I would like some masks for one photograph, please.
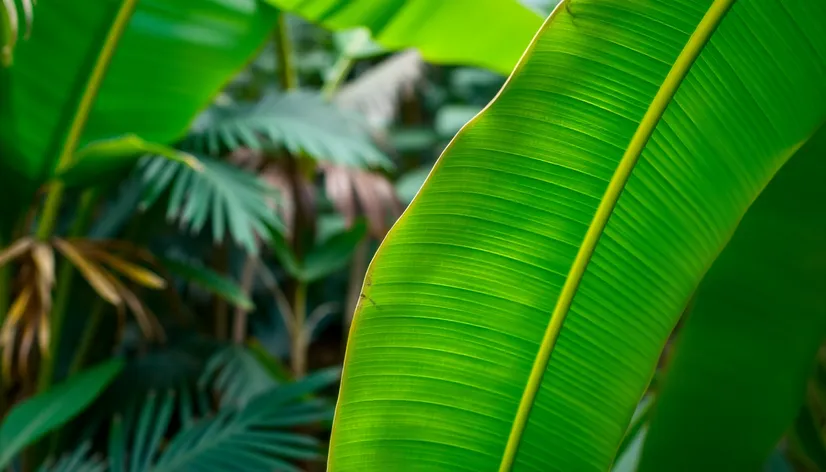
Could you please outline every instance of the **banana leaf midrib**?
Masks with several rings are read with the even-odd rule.
[[[693,65],[723,19],[735,0],[714,0],[672,65],[634,133],[608,185],[571,267],[555,306],[525,387],[500,465],[500,472],[506,472],[512,470],[522,436],[529,419],[531,410],[558,338],[581,281],[602,235],[645,146],[659,123],[666,109]],[[570,0],[563,0],[541,29],[540,33],[551,25],[557,11],[568,6]]]
[[[563,288],[549,321],[520,402],[500,465],[500,472],[510,471],[514,463],[524,429],[530,416],[530,411],[560,332],[578,287],[601,236],[642,152],[674,95],[693,64],[735,0],[715,0],[712,4],[677,57],[631,139],[601,201],[564,283]],[[534,48],[539,37],[551,26],[561,10],[567,8],[571,0],[562,0],[536,34],[500,91],[483,110],[466,124],[442,152],[443,156],[449,152],[458,137],[477,122],[480,116],[497,101],[514,77],[518,75]],[[362,292],[371,285],[372,266],[367,272]],[[434,173],[443,161],[439,159],[430,174]],[[405,213],[409,212],[416,203],[415,198]],[[378,260],[381,251],[380,247],[373,261]],[[365,303],[365,297],[361,297],[359,305]],[[430,175],[421,188],[426,188]],[[351,327],[351,334],[356,327],[355,321]],[[406,218],[403,213],[399,223]],[[393,230],[386,239],[392,238]]]

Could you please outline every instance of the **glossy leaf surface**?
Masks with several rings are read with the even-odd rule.
[[[346,358],[329,463],[330,471],[440,470],[459,471],[535,471],[602,471],[609,468],[636,406],[651,377],[663,345],[699,282],[734,232],[744,213],[778,170],[826,118],[826,41],[815,19],[826,16],[826,2],[722,1],[653,1],[605,0],[564,3],[555,11],[497,99],[455,137],[416,198],[383,243],[368,271]],[[594,251],[580,249],[597,235]],[[525,395],[530,384],[538,387],[537,396]],[[537,355],[550,348],[547,365]],[[530,375],[535,364],[540,377]]]
[[[182,137],[194,115],[207,104],[233,73],[240,69],[266,38],[277,13],[274,9],[255,0],[141,0],[131,17],[127,29],[115,46],[116,50],[92,109],[79,146],[132,133],[147,141],[165,144]],[[37,22],[30,39],[17,44],[14,66],[0,70],[0,150],[2,154],[0,184],[5,190],[16,189],[27,192],[51,175],[70,122],[120,2],[116,0],[102,0],[87,8],[64,2],[45,2],[37,7]]]
[[[267,0],[273,5],[333,29],[364,27],[370,30],[378,43],[389,49],[417,48],[425,59],[433,62],[470,64],[492,69],[502,73],[509,73],[541,24],[541,18],[533,11],[516,0],[334,0]]]

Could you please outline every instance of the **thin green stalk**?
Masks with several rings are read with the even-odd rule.
[[[214,294],[213,299],[213,318],[214,328],[213,333],[216,339],[223,340],[227,338],[229,307],[225,299]],[[229,251],[229,242],[223,241],[215,253],[213,266],[218,273],[230,276]]]
[[[73,155],[78,145],[93,105],[119,41],[126,28],[137,3],[137,0],[123,0],[96,59],[85,88],[69,125],[67,136],[60,150],[57,165],[58,170],[71,163]],[[58,355],[59,344],[68,296],[71,288],[71,280],[70,269],[64,264],[60,271],[55,304],[52,311],[52,319],[50,355],[43,359],[39,375],[37,392],[46,391],[51,385],[54,369],[54,363]],[[50,187],[37,232],[38,239],[46,241],[53,233],[64,191],[63,183],[57,182]]]
[[[281,12],[273,32],[273,37],[276,53],[276,61],[279,84],[284,91],[297,88],[298,82],[295,71],[293,53],[285,14]],[[226,332],[228,321],[228,307],[224,299],[216,300],[215,311],[216,335],[220,340],[226,338]],[[241,344],[246,336],[247,312],[241,309],[236,309],[233,315],[233,327],[232,338],[236,342]],[[242,272],[242,289],[247,296],[250,292],[255,271],[256,259],[249,257],[245,262]],[[287,159],[293,159],[288,154]]]
[[[284,90],[291,90],[298,87],[298,81],[295,72],[294,60],[291,41],[289,35],[289,30],[286,21],[286,16],[282,11],[279,15],[274,32],[274,37],[276,49],[276,62],[278,69],[280,84]]]
[[[36,235],[39,240],[44,241],[48,240],[51,236],[54,230],[65,190],[64,186],[60,181],[55,181],[50,185],[40,217]]]
[[[343,84],[355,64],[356,60],[352,56],[345,52],[337,59],[332,68],[332,73],[330,78],[326,80],[321,90],[323,97],[327,100],[331,100],[340,86]]]
[[[300,280],[293,280],[294,289],[292,302],[293,322],[293,328],[291,332],[291,365],[295,378],[301,378],[306,372],[307,347],[306,332],[304,327],[307,313],[307,283]],[[280,84],[283,90],[295,89],[298,85],[295,72],[292,47],[285,16],[282,12],[279,16],[274,33],[274,37],[277,54],[277,61]],[[299,174],[300,170],[295,157],[287,153],[288,167],[294,200],[296,207],[294,227],[294,250],[297,258],[301,259],[303,254],[301,244],[304,233],[306,215],[302,215],[304,208],[301,198]]]
[[[80,341],[77,348],[69,369],[69,377],[79,372],[85,365],[88,358],[97,335],[98,329],[103,318],[106,305],[101,298],[94,299],[94,301]]]
[[[330,76],[326,80],[321,90],[323,96],[328,100],[332,99],[335,93],[344,82],[355,64],[357,60],[354,56],[354,52],[360,50],[370,39],[369,33],[365,32],[355,37],[349,44],[347,44],[341,54],[332,67]]]
[[[233,316],[233,320],[232,339],[234,343],[241,345],[245,343],[247,337],[248,309],[240,306],[236,306]],[[248,256],[245,262],[241,277],[241,287],[245,294],[251,294],[258,261],[257,257]]]
[[[81,340],[76,350],[68,372],[68,377],[71,377],[80,371],[84,367],[96,337],[97,332],[105,310],[106,306],[104,302],[101,298],[96,298],[93,303],[90,312],[89,317],[85,325]],[[53,457],[57,454],[59,446],[64,443],[67,431],[61,429],[50,435],[48,439],[48,450],[46,457]]]
[[[291,365],[295,379],[303,377],[306,373],[307,365],[307,344],[305,324],[307,309],[307,284],[302,281],[298,281],[296,285],[293,300],[292,309],[294,317],[294,321],[291,344]]]

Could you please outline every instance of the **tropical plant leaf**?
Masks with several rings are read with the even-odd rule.
[[[338,166],[331,166],[326,165],[318,167],[324,175],[324,195],[332,202],[335,209],[343,218],[344,227],[352,227],[358,216],[363,215],[367,221],[367,227],[370,235],[379,239],[383,238],[392,224],[401,213],[403,208],[397,197],[392,185],[383,174]],[[321,219],[317,226],[322,227]]]
[[[266,0],[278,8],[295,13],[309,20],[333,29],[344,29],[364,27],[371,31],[376,42],[391,50],[417,48],[426,60],[443,63],[460,63],[485,67],[504,73],[509,73],[541,23],[541,17],[515,0],[490,1],[460,0],[445,1],[441,0],[397,0],[378,2],[371,0],[324,0],[309,2],[301,0]]]
[[[673,360],[669,364],[640,464],[640,471],[695,471],[710,467],[721,470],[759,470],[793,421],[803,405],[808,380],[814,368],[815,356],[826,332],[826,189],[826,130],[825,126],[784,166],[749,210],[726,249],[714,264],[698,290],[696,302],[681,330]]]
[[[73,266],[75,266],[84,278],[93,288],[98,295],[109,303],[117,306],[122,304],[123,300],[112,282],[110,278],[106,277],[106,270],[82,253],[75,245],[68,241],[60,239],[55,239],[53,243],[55,248],[62,253]]]
[[[30,237],[25,237],[19,239],[7,247],[0,251],[0,267],[12,261],[29,252],[32,247],[35,243],[34,239]]]
[[[261,364],[258,358],[242,346],[232,345],[217,352],[210,358],[199,381],[201,388],[211,387],[219,396],[222,405],[231,405],[242,406],[258,395],[275,387],[277,383],[271,372]]]
[[[329,459],[329,471],[482,470],[607,471],[673,327],[709,267],[731,237],[744,213],[774,175],[821,124],[826,116],[826,39],[813,19],[826,16],[825,2],[638,1],[607,0],[565,3],[555,9],[496,99],[453,139],[411,205],[384,240],[367,273],[347,352]]]
[[[268,36],[278,12],[256,0],[181,0],[171,4],[165,0],[140,0],[119,41],[80,137],[79,148],[93,142],[133,133],[148,142],[166,144],[182,138],[196,112],[206,105],[232,74],[242,67]],[[18,208],[26,208],[36,187],[52,175],[70,126],[75,120],[81,95],[96,63],[93,59],[103,50],[104,40],[121,5],[122,0],[105,0],[90,8],[77,9],[75,4],[44,2],[37,7],[38,26],[29,40],[17,44],[14,67],[0,68],[3,102],[0,112],[0,170],[0,185],[8,193],[0,210],[8,220]]]
[[[70,453],[64,455],[54,462],[48,461],[42,465],[38,470],[40,472],[107,472],[107,464],[95,455],[90,457],[91,445],[87,441]]]
[[[88,406],[116,376],[123,366],[122,361],[114,359],[80,373],[47,391],[22,402],[14,407],[0,425],[0,467],[6,467],[18,452],[44,435],[70,420]]]
[[[190,422],[160,450],[161,434],[169,429],[173,408],[172,393],[162,397],[150,396],[136,415],[114,423],[109,440],[109,454],[113,472],[164,472],[224,470],[274,470],[297,471],[301,470],[289,462],[295,460],[316,460],[320,458],[318,441],[310,436],[294,432],[296,427],[330,419],[333,411],[323,401],[305,398],[310,394],[338,380],[338,369],[316,372],[297,382],[275,387],[257,396],[241,409],[227,407],[220,410],[217,415]]]
[[[239,285],[232,280],[200,264],[191,263],[176,259],[163,258],[161,262],[171,273],[180,277],[185,280],[194,284],[246,311],[250,311],[254,309],[254,303]]]
[[[153,154],[185,165],[197,171],[202,169],[200,162],[193,155],[163,145],[147,142],[132,134],[121,137],[90,143],[76,153],[72,162],[69,166],[57,172],[56,178],[61,180],[66,186],[87,186],[105,179],[111,175],[126,171],[137,162],[139,158],[146,154]]]
[[[196,130],[188,139],[185,145],[197,152],[221,155],[223,149],[233,150],[242,147],[257,149],[267,148],[284,149],[296,155],[305,154],[318,161],[329,162],[356,167],[391,167],[390,161],[376,148],[366,127],[360,123],[357,116],[350,115],[327,102],[317,92],[295,91],[284,94],[269,94],[254,104],[216,105],[206,111],[196,125]]]
[[[179,222],[180,226],[194,233],[199,233],[210,219],[213,238],[216,242],[222,242],[227,231],[235,242],[251,253],[258,253],[256,237],[268,233],[270,228],[281,229],[281,224],[274,210],[276,192],[255,175],[224,162],[204,157],[200,158],[203,169],[198,171],[174,161],[156,157],[141,160],[138,165],[147,189],[141,206],[144,210],[154,203],[167,189],[171,189],[167,209],[167,220]]]

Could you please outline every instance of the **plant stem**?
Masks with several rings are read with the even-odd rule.
[[[285,90],[291,90],[298,87],[298,81],[295,72],[294,61],[292,47],[285,13],[281,12],[279,14],[274,33],[276,52],[276,61],[279,77],[281,87]]]
[[[292,309],[294,316],[293,334],[291,345],[291,364],[294,376],[297,380],[305,375],[307,366],[307,335],[305,325],[307,306],[307,284],[302,281],[297,281],[295,288]]]
[[[245,342],[247,335],[247,325],[248,311],[241,307],[236,307],[233,316],[233,323],[232,338],[234,343],[241,344]],[[251,293],[257,266],[257,258],[253,256],[249,256],[246,261],[243,270],[241,278],[241,288],[246,295]]]
[[[301,378],[306,372],[307,346],[305,323],[307,312],[307,283],[300,280],[294,280],[294,287],[292,305],[291,309],[293,314],[291,336],[291,364],[295,378]],[[286,20],[286,14],[280,13],[274,33],[280,84],[283,90],[292,90],[298,86],[294,68],[293,52]],[[302,199],[300,172],[297,159],[288,152],[286,156],[295,207],[295,217],[293,231],[293,240],[295,256],[300,260],[303,256],[302,245],[306,226],[313,226],[303,224],[308,216],[303,214],[306,209]]]
[[[227,302],[222,298],[217,296],[213,296],[213,310],[214,336],[220,340],[225,340],[227,337],[229,309]],[[216,251],[213,266],[218,273],[230,276],[229,251],[229,243],[224,241]]]
[[[69,368],[69,377],[79,372],[84,366],[90,353],[92,346],[94,343],[98,329],[104,313],[106,306],[101,298],[98,298],[94,301],[79,344]]]
[[[138,0],[123,0],[96,60],[69,126],[65,141],[61,147],[57,162],[57,169],[61,170],[71,163],[99,90],[118,43],[127,26]],[[37,237],[42,240],[46,240],[52,234],[59,211],[61,201],[65,190],[62,182],[54,182],[49,189],[37,232]]]
[[[354,58],[346,54],[342,54],[333,65],[332,70],[331,78],[325,82],[321,89],[322,95],[326,100],[331,100],[340,86],[345,81],[356,61]]]
[[[61,182],[53,182],[49,187],[41,214],[36,234],[37,238],[42,241],[48,240],[54,230],[65,189]]]
[[[118,10],[97,57],[69,126],[66,138],[61,147],[56,167],[60,169],[70,164],[81,137],[82,132],[87,122],[93,105],[119,41],[137,4],[137,0],[123,0]],[[68,274],[70,269],[61,269],[57,296],[61,295],[61,289],[67,294],[61,299],[57,299],[52,312],[51,344],[49,348],[51,355],[43,359],[39,375],[37,391],[42,392],[51,387],[55,361],[57,357],[66,303],[71,286]],[[63,183],[56,182],[50,187],[37,232],[37,238],[43,241],[48,239],[53,233],[64,191]],[[87,206],[92,207],[91,203]]]
[[[368,33],[364,32],[354,38],[344,49],[332,67],[330,75],[325,80],[321,90],[324,98],[328,100],[332,99],[335,93],[347,78],[357,60],[354,56],[354,52],[359,50],[368,42],[370,37]]]

